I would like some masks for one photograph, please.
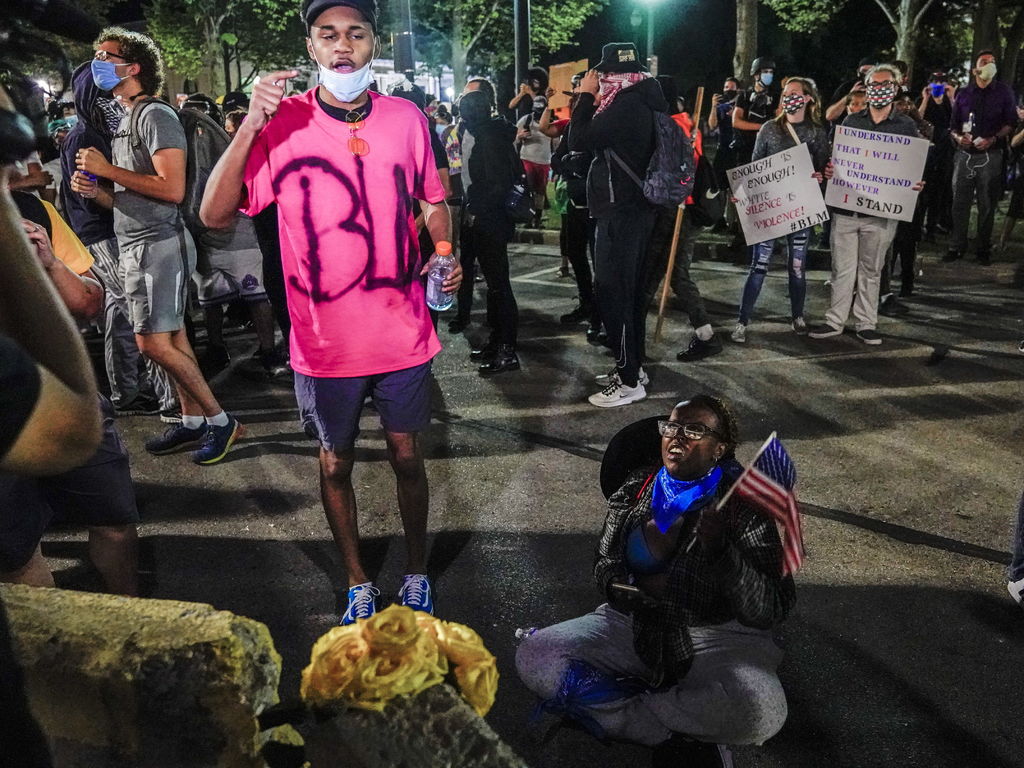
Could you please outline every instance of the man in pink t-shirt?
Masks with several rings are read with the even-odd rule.
[[[284,99],[284,85],[297,71],[275,72],[254,86],[248,115],[208,181],[200,215],[209,227],[232,219],[239,208],[250,216],[277,202],[283,267],[292,326],[290,344],[296,394],[305,430],[319,439],[321,490],[328,521],[349,575],[348,605],[341,622],[347,624],[374,614],[378,592],[360,560],[355,497],[351,480],[359,418],[366,395],[370,395],[380,415],[398,487],[398,505],[406,533],[407,567],[399,597],[401,604],[432,613],[431,585],[425,573],[428,488],[418,434],[430,421],[430,364],[441,347],[431,323],[420,277],[425,273],[425,257],[419,253],[414,219],[420,204],[434,244],[450,240],[451,223],[431,149],[427,120],[410,102],[369,92],[377,32],[375,0],[304,0],[302,8],[308,54],[319,66],[320,85],[304,94]],[[458,267],[444,283],[445,292],[456,292],[462,276]]]

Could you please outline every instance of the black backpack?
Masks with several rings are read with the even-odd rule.
[[[694,224],[701,226],[713,226],[721,220],[725,213],[728,197],[719,186],[712,164],[701,154],[697,161],[692,196],[694,201],[685,208]]]
[[[207,230],[200,220],[199,211],[206,185],[214,167],[230,143],[230,138],[221,126],[206,114],[193,109],[176,110],[176,114],[183,127],[186,139],[186,168],[185,195],[179,206],[185,224],[197,242]],[[131,111],[129,130],[132,147],[140,146],[141,138],[138,133],[138,122],[143,109],[150,104],[168,104],[162,100],[152,97],[147,97],[139,102]]]

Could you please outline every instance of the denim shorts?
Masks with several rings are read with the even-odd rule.
[[[363,377],[311,377],[296,371],[294,375],[295,391],[303,427],[306,433],[319,441],[324,448],[336,453],[352,449],[359,432],[359,420],[366,396],[371,397],[385,431],[396,433],[410,433],[422,431],[429,425],[431,401],[431,360],[415,367]]]

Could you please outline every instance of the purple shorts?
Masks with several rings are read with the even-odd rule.
[[[366,396],[370,395],[385,431],[396,433],[410,433],[422,431],[429,425],[431,405],[431,360],[416,367],[364,377],[311,377],[295,371],[294,378],[295,391],[303,427],[307,434],[319,441],[324,448],[336,453],[352,449],[359,432],[359,421]]]

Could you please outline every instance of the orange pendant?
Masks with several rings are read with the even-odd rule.
[[[348,139],[348,149],[354,156],[359,157],[365,156],[369,153],[370,149],[368,142],[360,137],[353,136]]]

